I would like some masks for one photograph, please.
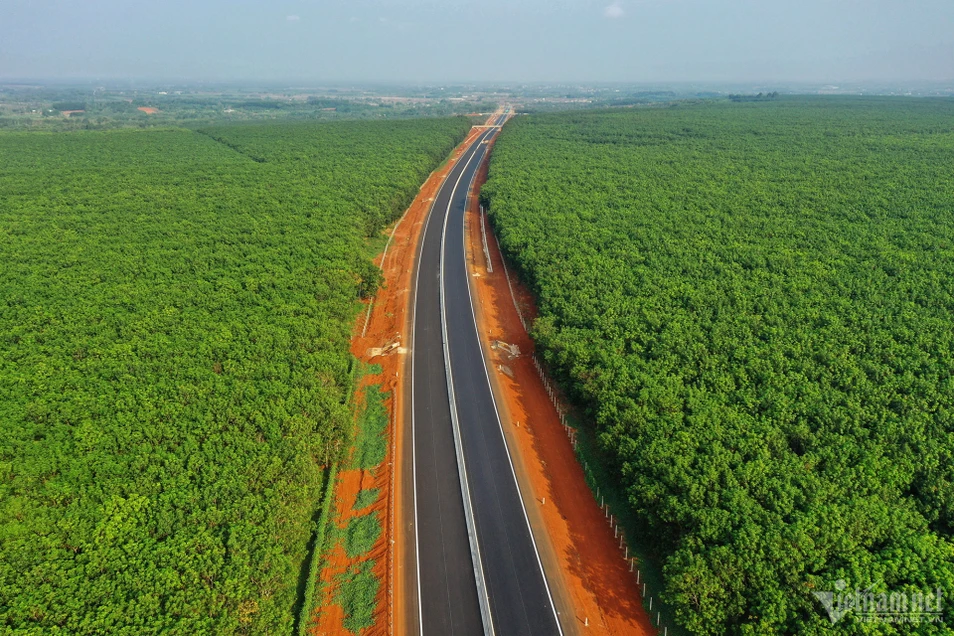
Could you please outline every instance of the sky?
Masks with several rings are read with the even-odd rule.
[[[161,0],[0,0],[0,79],[146,79],[222,81],[401,82],[781,82],[954,81],[954,0],[506,0]]]

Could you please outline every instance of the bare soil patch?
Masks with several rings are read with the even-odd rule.
[[[481,131],[476,128],[455,150],[447,163],[431,174],[404,215],[390,230],[390,239],[378,262],[383,272],[383,285],[365,312],[360,313],[353,333],[351,353],[362,362],[380,366],[380,373],[364,377],[360,386],[378,384],[389,396],[384,403],[389,414],[387,458],[377,469],[372,471],[352,470],[341,471],[335,493],[338,528],[346,528],[350,518],[368,513],[367,509],[353,510],[356,497],[361,490],[376,488],[380,494],[371,509],[381,520],[383,532],[370,554],[377,561],[373,571],[381,580],[374,626],[361,633],[369,635],[413,633],[416,619],[415,610],[408,605],[416,602],[416,591],[408,589],[408,575],[414,564],[412,493],[408,489],[411,466],[405,424],[406,407],[404,378],[410,327],[412,278],[420,237],[434,198],[448,172],[465,149]],[[326,555],[321,577],[326,591],[316,606],[314,636],[350,635],[343,625],[344,616],[341,607],[333,602],[338,576],[364,557],[349,559],[340,545]]]

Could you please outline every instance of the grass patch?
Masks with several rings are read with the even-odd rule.
[[[362,489],[358,494],[353,508],[355,510],[361,510],[373,504],[378,499],[380,492],[378,488]]]
[[[389,420],[389,416],[384,403],[389,394],[381,391],[380,385],[369,385],[364,390],[364,404],[358,419],[353,459],[354,466],[359,469],[370,470],[383,462],[386,456],[388,441],[386,431]]]
[[[352,559],[362,555],[370,551],[374,544],[381,535],[381,524],[376,514],[370,514],[352,518],[347,527],[344,539],[344,545],[347,556]]]
[[[343,623],[344,627],[356,635],[374,624],[373,616],[376,609],[376,598],[380,583],[372,571],[374,560],[367,560],[349,567],[347,571],[338,577],[338,591],[336,601],[342,607],[345,617]]]

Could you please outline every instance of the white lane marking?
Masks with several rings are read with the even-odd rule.
[[[418,247],[416,262],[415,282],[411,307],[411,318],[412,324],[411,343],[409,349],[411,357],[411,420],[412,442],[412,465],[414,496],[415,567],[418,596],[418,620],[420,634],[423,636],[423,614],[420,569],[420,549],[418,525],[417,488],[416,428],[414,379],[415,375],[416,318],[417,301],[420,273],[420,264],[428,229],[433,213],[434,206],[444,185],[443,181],[434,198],[429,209]]]
[[[416,344],[416,323],[417,293],[419,286],[421,253],[423,253],[424,241],[431,220],[434,207],[444,184],[442,183],[428,213],[422,233],[422,237],[418,247],[417,264],[411,311],[412,329],[410,350],[411,354],[411,418],[412,440],[412,463],[414,498],[415,567],[418,598],[418,622],[420,635],[424,636],[423,613],[420,568],[420,549],[418,512],[416,438],[415,399],[414,383],[415,371],[415,361],[414,348]],[[474,151],[461,173],[462,176],[476,151]],[[472,143],[468,150],[479,147],[479,143]]]
[[[467,286],[475,332],[482,353],[481,358],[495,411],[498,428],[506,448],[508,461],[517,491],[524,517],[534,550],[537,561],[558,630],[561,636],[563,632],[542,563],[522,495],[513,464],[508,443],[504,434],[500,416],[493,391],[485,356],[483,354],[483,347],[479,343],[479,330],[477,324],[469,275],[465,277]],[[466,260],[466,232],[464,232],[463,241],[465,258]]]
[[[475,171],[468,185],[468,194],[465,200],[464,216],[462,219],[462,225],[465,221],[466,213],[466,203],[470,196],[477,175],[477,171]],[[503,510],[499,507],[499,499],[500,495],[496,480],[492,484],[496,502],[495,510],[496,510],[498,514],[503,514]],[[527,611],[527,606],[521,597],[520,600],[519,598],[520,604],[523,613],[524,620],[529,628],[532,623]],[[511,542],[507,541],[507,552],[510,557],[510,565],[516,570],[514,555]],[[462,232],[462,245],[464,257],[466,259],[466,232]],[[478,340],[478,349],[481,350],[481,356],[483,353],[479,343],[479,336],[475,328],[475,336]],[[464,265],[465,271],[465,276],[469,279],[466,272],[467,270],[466,260]],[[486,154],[483,148],[480,152]],[[520,497],[519,488],[518,489],[518,497]],[[468,293],[468,299],[470,302],[470,296]],[[486,438],[482,441],[486,442]],[[472,311],[473,313],[473,308],[471,304]],[[481,143],[487,143],[486,141]]]
[[[483,134],[479,142],[473,145],[471,154],[464,166],[451,192],[445,212],[444,223],[441,236],[440,275],[440,302],[442,337],[446,376],[451,418],[465,513],[477,587],[479,603],[485,635],[494,636],[495,632],[483,568],[472,503],[469,491],[469,486],[456,405],[447,331],[445,304],[444,271],[446,230],[452,204],[460,183],[470,164],[477,155],[481,144],[490,133]]]
[[[414,389],[416,333],[416,308],[420,271],[420,262],[424,244],[433,210],[434,203],[432,203],[427,216],[420,240],[416,262],[415,280],[411,312],[412,327],[411,342],[409,349],[411,353],[411,421],[412,443],[412,465],[414,500],[415,561],[418,600],[418,621],[420,634],[423,636],[423,619],[419,552],[420,548],[418,528],[417,483],[416,432],[415,421],[415,393]]]

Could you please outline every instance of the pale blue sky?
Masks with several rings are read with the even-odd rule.
[[[483,0],[190,0],[0,0],[0,78],[128,78],[229,80],[386,81],[588,81],[663,82],[931,80],[954,80],[954,0]]]

